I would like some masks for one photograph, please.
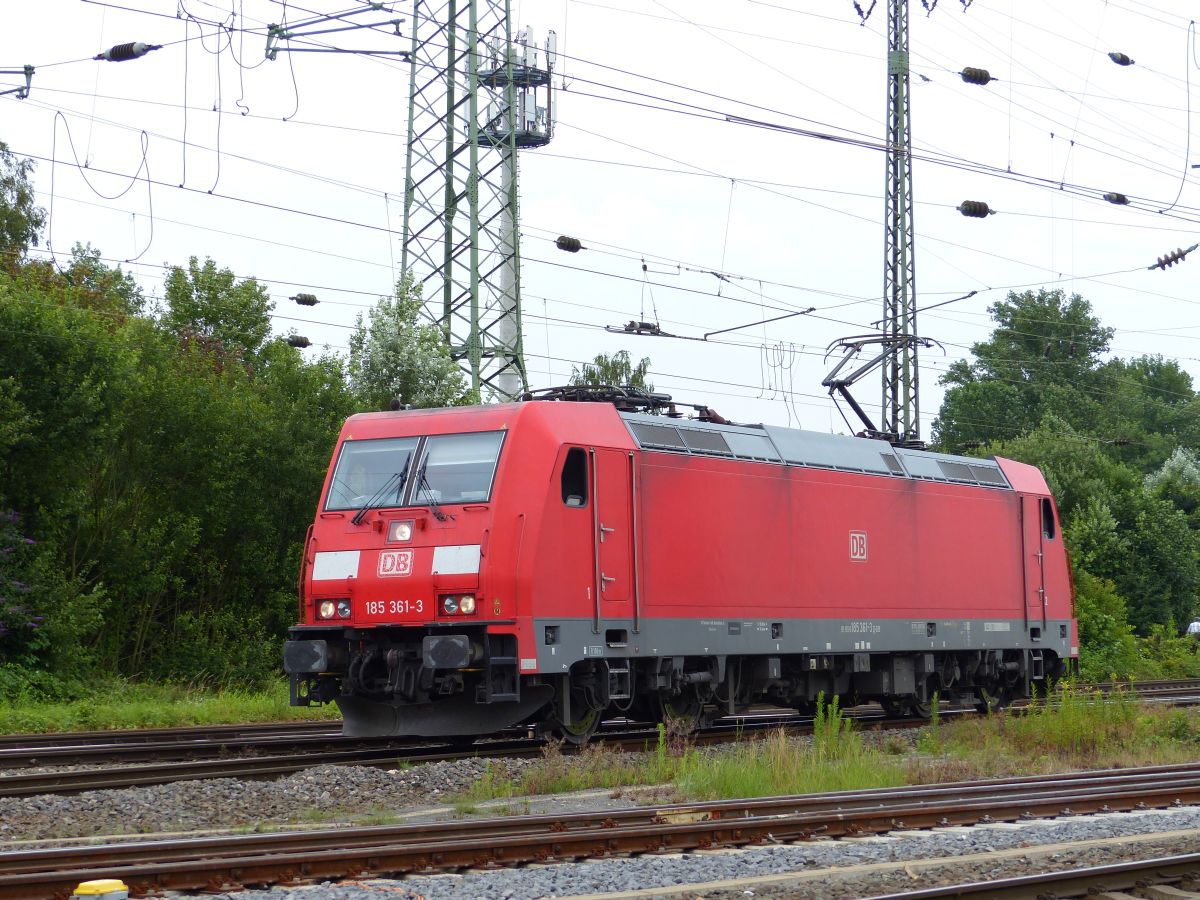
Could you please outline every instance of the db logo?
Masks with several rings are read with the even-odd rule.
[[[853,561],[866,561],[868,557],[867,542],[867,533],[859,531],[851,531],[849,534],[849,543],[850,559]]]
[[[378,575],[382,577],[395,576],[407,576],[411,574],[413,562],[413,550],[392,550],[380,552],[378,568]]]

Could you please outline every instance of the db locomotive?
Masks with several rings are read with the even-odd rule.
[[[355,414],[343,426],[304,550],[300,586],[300,618],[283,650],[294,705],[337,702],[347,734],[470,737],[525,723],[583,742],[606,716],[659,720],[732,714],[760,701],[809,712],[820,694],[847,703],[876,700],[891,712],[927,717],[935,697],[991,708],[1037,690],[1075,664],[1078,643],[1070,573],[1055,503],[1039,470],[1004,458],[978,459],[896,447],[885,441],[763,425],[732,425],[703,406],[683,415],[659,395],[560,390],[516,404]]]

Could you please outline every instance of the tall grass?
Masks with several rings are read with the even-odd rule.
[[[864,748],[861,737],[841,711],[836,697],[827,704],[822,693],[818,698],[811,742],[806,743],[789,737],[784,730],[773,732],[765,740],[742,743],[729,752],[714,754],[691,754],[684,762],[675,780],[679,790],[686,796],[697,799],[711,799],[838,791],[905,784],[905,771],[900,762],[878,751]]]
[[[1092,756],[1140,742],[1145,735],[1142,727],[1143,710],[1134,691],[1119,687],[1105,696],[1099,691],[1066,680],[1048,697],[1034,699],[1022,715],[1011,717],[1004,725],[1010,739],[1033,752],[1043,752],[1080,757]]]
[[[340,714],[335,706],[296,708],[289,706],[287,685],[282,683],[261,691],[231,689],[215,690],[116,681],[99,687],[91,698],[59,702],[0,701],[0,733],[52,732],[141,728],[282,721],[301,718],[310,719],[338,718]]]
[[[915,781],[937,780],[954,775],[942,770],[953,768],[960,777],[990,777],[1013,773],[1166,763],[1195,758],[1200,720],[1192,710],[1171,710],[1142,703],[1132,689],[1117,689],[1104,696],[1099,691],[1066,680],[1048,696],[1035,697],[1026,709],[1007,711],[985,717],[964,717],[940,726],[939,752],[944,753],[936,765],[921,764],[909,774]],[[933,742],[923,734],[918,745],[933,753]]]

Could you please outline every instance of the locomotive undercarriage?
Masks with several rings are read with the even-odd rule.
[[[739,714],[759,702],[794,709],[801,714],[815,714],[818,702],[838,699],[842,708],[877,700],[889,715],[910,715],[929,719],[935,700],[970,705],[985,713],[1045,690],[1067,670],[1063,660],[1049,650],[1006,649],[932,653],[868,653],[765,656],[709,656],[617,661],[619,681],[635,685],[628,694],[612,695],[612,660],[582,660],[558,680],[552,725],[564,738],[581,744],[601,719],[622,715],[632,719],[669,722],[687,719],[692,727],[701,727],[719,716]]]
[[[666,722],[678,729],[698,728],[717,717],[740,713],[759,702],[813,714],[820,698],[837,699],[842,708],[877,700],[890,715],[930,716],[935,699],[971,704],[986,712],[1045,689],[1065,671],[1066,662],[1049,649],[1002,649],[891,653],[849,653],[586,658],[577,661],[563,674],[520,675],[515,635],[488,633],[484,626],[450,628],[342,629],[296,628],[284,656],[295,705],[336,702],[342,710],[347,735],[475,736],[522,724],[583,744],[605,718]]]
[[[617,661],[619,678],[614,682],[611,660],[585,660],[575,664],[568,675],[559,676],[549,724],[570,742],[583,742],[602,718],[619,716],[702,727],[716,717],[738,714],[759,703],[794,709],[803,714],[814,714],[819,702],[837,698],[842,708],[877,700],[889,715],[929,718],[935,700],[974,705],[982,713],[1002,708],[1014,700],[1045,692],[1065,671],[1066,665],[1053,651],[1012,649],[923,653],[870,653],[758,656],[674,657]],[[625,681],[633,686],[629,693],[614,693],[611,688]]]
[[[484,626],[459,625],[452,627],[346,629],[293,628],[291,640],[285,645],[284,664],[291,681],[291,705],[336,702],[343,713],[345,735],[468,736],[496,732],[524,720],[550,700],[554,692],[549,686],[522,684],[517,672],[516,635],[489,633]]]

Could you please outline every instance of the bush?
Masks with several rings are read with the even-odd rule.
[[[282,669],[281,642],[278,635],[268,628],[261,613],[242,613],[226,608],[204,615],[186,611],[175,617],[172,631],[149,656],[147,675],[173,683],[214,687],[259,688],[279,679]]]

